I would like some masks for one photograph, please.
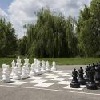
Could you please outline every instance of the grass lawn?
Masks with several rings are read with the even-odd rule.
[[[100,61],[100,58],[40,58],[41,61],[42,59],[46,61],[47,60],[51,62],[54,61],[58,62],[57,63],[57,64],[62,65],[83,65],[91,63],[89,64],[93,63],[96,63]],[[11,63],[13,59],[16,60],[16,58],[0,58],[0,68],[2,65],[2,63],[11,64]],[[31,63],[35,60],[33,58],[30,58],[30,63]],[[24,58],[22,58],[22,63],[24,60]]]

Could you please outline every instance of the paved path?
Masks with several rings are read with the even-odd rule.
[[[22,85],[17,87],[12,86],[4,87],[2,84],[0,87],[0,100],[100,100],[100,90],[96,90],[92,91],[88,90],[82,92],[78,91],[70,90],[64,90],[54,89],[56,88],[52,89],[40,88],[36,87],[30,88],[26,87],[28,88],[23,87]],[[78,68],[82,66],[83,67],[85,66],[83,65],[70,65],[66,66],[68,65],[62,65],[64,66],[59,66],[57,67],[61,70],[71,70],[75,67]]]

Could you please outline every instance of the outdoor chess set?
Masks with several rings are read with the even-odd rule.
[[[48,61],[44,61],[44,60],[41,61],[37,59],[34,59],[34,63],[30,64],[29,61],[30,60],[26,58],[24,64],[21,63],[21,60],[19,56],[16,62],[16,64],[14,60],[13,60],[11,64],[11,66],[12,64],[11,71],[9,66],[10,65],[2,64],[2,78],[0,84],[0,86],[16,87],[21,86],[25,88],[34,88],[34,87],[50,89],[62,90],[63,89],[72,89],[80,91],[84,90],[84,88],[88,89],[93,90],[99,89],[100,85],[100,63],[87,66],[85,71],[84,71],[81,66],[80,68],[77,72],[75,68],[73,71],[69,70],[57,70],[57,66],[55,62],[53,61],[51,68],[50,65]]]

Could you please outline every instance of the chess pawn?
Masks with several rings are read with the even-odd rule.
[[[46,71],[51,71],[49,62],[47,60],[46,63]]]
[[[24,59],[25,63],[29,64],[27,63],[29,63],[29,59],[25,58],[27,59]]]
[[[35,64],[34,63],[32,64],[31,65],[30,77],[34,76],[35,75],[35,71],[34,68]]]
[[[94,76],[95,73],[94,68],[92,70],[92,66],[89,72],[88,71],[89,76],[89,80],[87,84],[86,82],[86,85],[87,89],[93,90],[97,90],[98,89],[96,83],[95,85]]]
[[[78,71],[78,81],[81,85],[85,85],[86,83],[85,79],[83,77],[83,73],[84,75],[83,70],[81,66],[80,69]]]
[[[27,73],[27,69],[25,65],[23,66],[22,67],[22,73],[21,78],[24,79],[28,78],[29,77]]]
[[[25,63],[25,67],[27,76],[29,77],[30,70],[29,65],[29,63]]]
[[[38,61],[35,57],[34,59],[34,68],[38,67],[37,66]]]
[[[6,83],[10,82],[10,76],[9,65],[3,64],[2,65],[2,81]]]
[[[17,63],[21,63],[20,55],[19,57],[18,55]]]
[[[14,68],[14,73],[13,78],[14,80],[18,80],[21,79],[21,75],[18,73],[18,67],[16,65]]]
[[[80,82],[79,84],[77,77],[78,77],[78,73],[75,68],[73,72],[72,70],[72,76],[73,78],[70,84],[70,87],[75,88],[80,88]]]
[[[46,61],[42,60],[42,66],[41,70],[42,72],[46,72],[46,67],[45,62]]]
[[[11,69],[12,69],[10,76],[10,78],[13,78],[14,72],[14,70],[15,64],[14,59],[11,64],[12,65]]]
[[[25,66],[27,66],[28,68],[29,64],[29,59],[25,58],[27,59],[24,59],[25,63],[24,62]]]
[[[16,63],[18,72],[18,73],[21,77],[22,70],[21,67],[21,63]]]
[[[56,65],[57,64],[53,61],[52,65],[54,66],[51,68],[51,71],[56,71],[57,70]]]
[[[37,59],[35,57],[34,59],[34,64],[38,63],[37,62]]]
[[[38,61],[36,73],[39,75],[43,74],[42,73],[41,68],[41,63],[42,62]]]

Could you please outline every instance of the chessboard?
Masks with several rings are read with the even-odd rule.
[[[58,70],[60,71],[48,72],[47,72],[41,75],[30,77],[26,79],[20,80],[13,80],[12,78],[10,83],[6,83],[0,82],[0,86],[5,87],[15,87],[30,88],[38,88],[49,89],[53,90],[52,89],[56,91],[56,90],[60,91],[58,90],[70,90],[83,91],[83,89],[87,86],[85,85],[81,85],[80,88],[70,88],[70,83],[72,79],[72,75],[71,72],[73,71],[69,70],[64,71],[66,70],[61,71],[63,70]]]

